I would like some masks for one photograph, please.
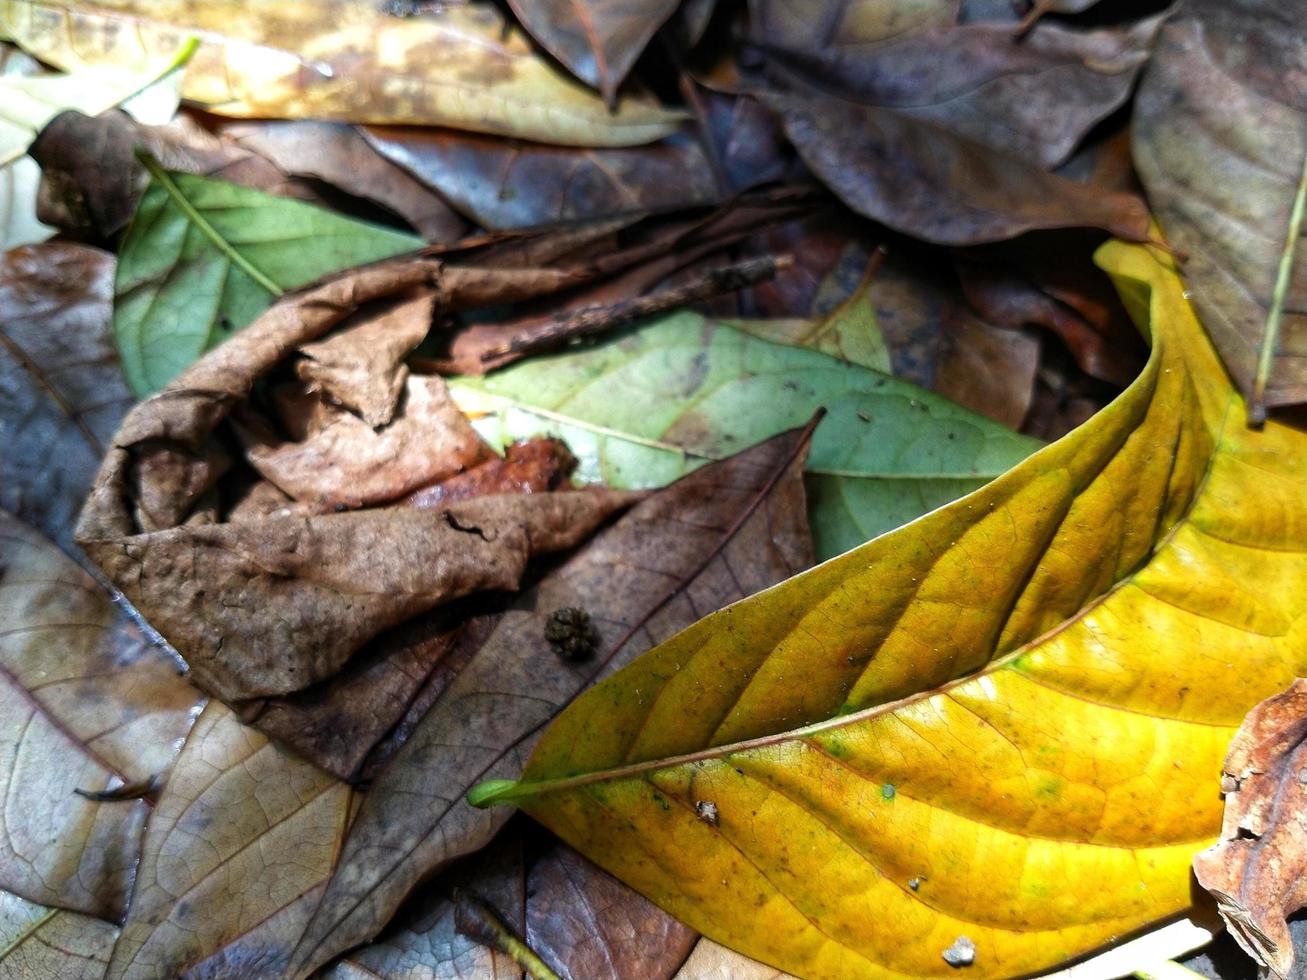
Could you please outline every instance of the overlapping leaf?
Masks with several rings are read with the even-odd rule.
[[[503,444],[544,431],[563,438],[580,461],[578,477],[620,487],[661,486],[707,460],[725,457],[741,447],[803,422],[820,405],[830,413],[817,431],[808,465],[810,491],[814,494],[813,523],[819,557],[835,555],[967,492],[1018,462],[1036,447],[1035,442],[908,383],[808,350],[769,343],[687,313],[670,316],[637,332],[587,351],[528,361],[480,379],[461,379],[450,385],[456,399],[493,443]]]
[[[333,119],[368,122],[443,125],[572,145],[638,145],[667,135],[682,117],[647,100],[627,99],[612,113],[600,98],[550,66],[486,3],[432,7],[415,17],[392,17],[377,4],[327,0],[292,0],[270,4],[241,0],[215,0],[199,5],[179,0],[102,0],[93,5],[61,0],[5,0],[0,5],[0,38],[8,37],[43,60],[69,71],[103,63],[130,70],[196,34],[203,42],[184,74],[182,96],[217,112],[232,116]]]
[[[331,272],[408,251],[422,245],[420,238],[349,219],[310,205],[187,174],[169,174],[157,168],[124,238],[118,262],[115,285],[114,331],[128,382],[139,395],[155,392],[207,350],[253,320],[282,290],[298,286]]]
[[[41,906],[6,892],[0,892],[0,975],[10,978],[53,980],[102,980],[118,930],[109,923],[77,913]]]
[[[1140,379],[1091,422],[972,495],[684,631],[574,703],[550,728],[518,783],[486,785],[477,799],[515,802],[601,864],[709,936],[805,978],[946,976],[944,952],[964,937],[976,946],[971,976],[1008,976],[1039,971],[1188,906],[1190,860],[1221,825],[1216,779],[1228,741],[1249,707],[1307,669],[1307,436],[1283,425],[1245,430],[1241,406],[1184,297],[1170,261],[1143,247],[1112,244],[1101,253],[1134,316],[1151,330],[1154,351]]]

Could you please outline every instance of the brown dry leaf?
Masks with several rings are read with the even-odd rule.
[[[510,0],[511,7],[525,28],[580,79],[601,90],[609,105],[616,104],[618,87],[658,30],[679,6],[679,0]]]
[[[295,500],[337,509],[371,506],[394,500],[432,482],[448,478],[487,458],[491,452],[452,401],[440,377],[412,376],[404,384],[397,417],[380,429],[295,384],[274,389],[273,398],[290,439],[285,439],[249,411],[238,414],[237,423],[248,461],[261,475]]]
[[[123,415],[134,400],[126,386],[113,348],[110,327],[113,257],[104,252],[69,242],[20,247],[0,255],[0,474],[0,505],[76,554],[71,535],[77,512],[91,485],[95,469]]]
[[[582,149],[564,148],[452,131],[370,127],[362,131],[373,148],[438,192],[465,216],[487,228],[512,228],[612,217],[646,211],[658,211],[709,203],[718,198],[709,166],[698,144],[682,135],[640,148]]]
[[[1040,351],[1038,340],[1021,330],[1003,329],[972,317],[962,317],[942,331],[942,347],[932,389],[973,410],[1001,422],[1013,429],[1020,429],[1028,413],[1033,398]]]
[[[612,113],[600,98],[555,70],[488,4],[433,5],[412,18],[388,16],[379,4],[331,0],[282,0],[274,4],[237,0],[210,0],[202,5],[179,0],[100,0],[93,8],[66,0],[12,0],[0,8],[0,32],[45,61],[67,71],[106,63],[129,69],[176,50],[188,37],[198,35],[203,42],[186,66],[182,96],[222,115],[261,118],[311,118],[360,122],[442,125],[571,145],[623,146],[644,144],[671,133],[683,117],[646,99],[627,98]]]
[[[1307,260],[1304,248],[1303,206],[1307,196],[1307,77],[1302,62],[1307,26],[1298,9],[1268,0],[1197,0],[1185,3],[1161,34],[1156,53],[1140,87],[1133,126],[1133,148],[1140,175],[1167,240],[1186,256],[1183,269],[1196,306],[1225,364],[1248,401],[1252,419],[1264,418],[1266,407],[1307,402]]]
[[[1243,949],[1274,976],[1282,980],[1292,973],[1295,960],[1294,946],[1286,919],[1307,905],[1307,765],[1307,680],[1297,679],[1289,689],[1262,702],[1250,712],[1232,742],[1224,766],[1225,811],[1220,841],[1194,858],[1194,869],[1200,884],[1214,896],[1227,927]]]
[[[42,906],[5,892],[0,892],[0,975],[9,980],[102,980],[118,931],[115,925],[81,914]]]
[[[302,977],[340,952],[374,936],[419,881],[456,858],[480,847],[505,821],[508,813],[474,809],[463,795],[478,780],[513,771],[528,754],[540,728],[579,691],[706,613],[779,581],[812,563],[801,470],[807,442],[805,434],[791,431],[723,462],[708,465],[644,501],[533,589],[519,597],[373,784],[343,851],[336,874],[294,958],[294,974]],[[544,636],[546,623],[555,610],[578,607],[587,611],[599,635],[600,658],[572,663],[559,659]]]
[[[522,968],[507,956],[482,945],[456,930],[454,892],[468,891],[487,904],[520,936],[523,932],[524,883],[520,842],[514,835],[507,840],[495,842],[468,863],[457,866],[417,893],[401,910],[389,927],[374,941],[337,961],[320,974],[322,980],[501,980],[522,980]]]
[[[1165,15],[1155,15],[1123,26],[1084,30],[1044,20],[1019,38],[1008,23],[953,23],[945,3],[924,4],[932,15],[912,24],[882,19],[897,4],[874,0],[850,3],[827,0],[754,0],[754,38],[771,53],[783,71],[807,87],[923,122],[1006,154],[1049,168],[1065,160],[1090,129],[1126,101]]]
[[[560,976],[575,978],[611,977],[626,980],[666,980],[674,975],[695,945],[696,933],[564,844],[554,843],[532,866],[527,880],[526,941]]]
[[[703,937],[672,980],[797,980],[789,974],[746,957]]]
[[[931,242],[958,245],[1004,240],[1028,231],[1047,228],[1095,227],[1131,241],[1143,241],[1148,235],[1148,212],[1137,197],[1077,183],[1043,170],[1029,160],[994,149],[925,120],[914,119],[889,109],[860,105],[831,97],[813,98],[764,92],[758,97],[781,116],[788,136],[812,171],[855,211],[900,231]]]
[[[345,784],[290,755],[238,721],[227,706],[211,701],[193,726],[148,823],[130,909],[106,976],[115,980],[187,976],[276,977],[333,866],[353,808],[353,791]]]
[[[295,365],[298,376],[356,414],[370,427],[381,427],[390,423],[409,374],[405,359],[430,331],[435,311],[435,296],[418,296],[352,324],[347,322],[326,339],[301,346],[300,352],[305,358]]]
[[[286,513],[240,523],[205,524],[191,521],[191,512],[220,474],[217,426],[247,396],[254,383],[300,345],[315,340],[367,302],[439,283],[438,299],[449,305],[526,294],[573,277],[564,270],[457,268],[430,257],[379,262],[287,298],[128,414],[102,467],[79,524],[78,539],[88,554],[187,659],[198,683],[232,701],[297,690],[333,675],[363,642],[406,618],[475,590],[515,588],[531,554],[572,547],[633,496],[601,492],[471,500],[442,511],[392,510],[299,517]]]
[[[37,903],[71,909],[107,919],[117,919],[125,906],[142,828],[150,808],[146,800],[98,801],[83,795],[145,780],[168,769],[199,697],[167,656],[150,646],[99,585],[40,534],[0,510],[0,720],[0,754],[5,797],[0,814],[0,888]]]

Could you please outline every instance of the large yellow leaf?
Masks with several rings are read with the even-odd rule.
[[[1245,429],[1243,410],[1187,303],[1170,261],[1145,247],[1112,243],[1099,254],[1134,314],[1152,333],[1153,353],[1139,380],[1092,421],[975,493],[796,578],[702,620],[576,701],[549,729],[518,784],[483,786],[477,801],[513,801],[582,851],[709,937],[808,979],[948,975],[944,952],[964,936],[976,949],[969,977],[1008,976],[1042,970],[1189,906],[1191,856],[1215,836],[1222,820],[1218,781],[1226,745],[1247,709],[1307,668],[1307,434],[1271,422],[1260,432]]]
[[[644,99],[626,99],[611,114],[599,96],[552,68],[487,4],[451,4],[409,18],[385,14],[380,3],[351,0],[207,0],[203,4],[184,0],[0,0],[0,33],[47,62],[68,71],[110,64],[128,70],[149,63],[193,34],[203,42],[185,70],[182,95],[228,116],[337,119],[357,122],[441,125],[555,143],[600,146],[638,145],[668,135],[683,117]]]

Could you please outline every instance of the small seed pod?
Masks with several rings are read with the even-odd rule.
[[[599,634],[586,611],[576,607],[563,607],[550,614],[545,623],[544,636],[556,654],[565,660],[582,661],[589,659],[595,654],[600,642]]]

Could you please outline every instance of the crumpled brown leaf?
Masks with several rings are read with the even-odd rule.
[[[212,523],[202,507],[225,468],[219,426],[247,397],[253,385],[295,349],[322,336],[369,301],[433,288],[444,305],[521,297],[576,277],[568,270],[457,267],[428,256],[377,263],[286,298],[128,415],[105,459],[78,526],[78,541],[115,584],[186,658],[198,683],[230,701],[295,691],[335,674],[364,641],[414,615],[475,590],[515,588],[531,554],[570,548],[633,498],[629,493],[583,492],[473,499],[435,511],[403,508],[311,515],[281,512],[240,522]]]
[[[807,437],[790,431],[722,462],[704,467],[644,501],[539,584],[516,599],[372,785],[344,847],[333,879],[292,960],[292,975],[303,976],[344,950],[375,936],[418,882],[453,860],[480,847],[503,825],[509,813],[474,809],[463,796],[476,781],[511,771],[527,753],[544,723],[582,689],[709,611],[777,582],[812,563],[812,554],[801,475]],[[596,658],[574,662],[562,660],[551,648],[544,631],[551,612],[572,606],[586,610],[599,634]]]
[[[1194,857],[1194,870],[1200,884],[1216,898],[1221,916],[1240,946],[1262,966],[1282,980],[1292,973],[1295,956],[1286,918],[1307,905],[1307,680],[1297,679],[1289,689],[1262,702],[1249,713],[1232,742],[1224,766],[1225,810],[1220,842]]]
[[[148,643],[95,581],[37,532],[0,510],[0,780],[6,788],[0,811],[0,888],[40,904],[63,907],[114,921],[123,912],[139,852],[140,833],[151,807],[144,799],[96,800],[93,794],[125,784],[143,783],[169,768],[200,695],[183,680],[175,663]]]

